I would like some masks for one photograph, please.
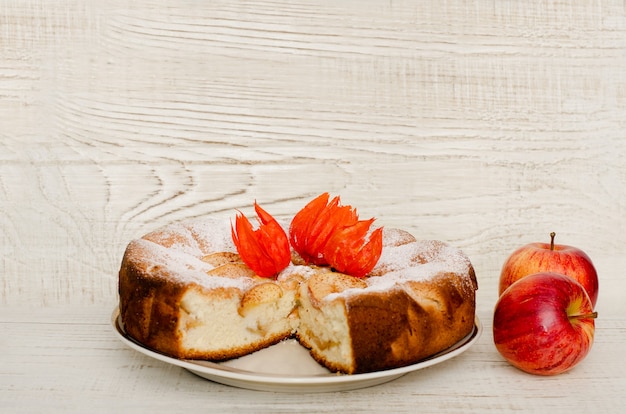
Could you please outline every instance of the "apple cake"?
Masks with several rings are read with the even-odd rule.
[[[354,277],[337,271],[331,267],[307,263],[291,248],[289,264],[273,278],[260,277],[243,262],[233,240],[232,225],[228,220],[197,218],[163,227],[129,243],[124,254],[119,273],[119,303],[122,327],[129,336],[146,347],[176,358],[221,361],[246,355],[291,337],[310,350],[312,357],[331,371],[349,374],[370,372],[410,365],[448,348],[468,335],[474,327],[476,278],[470,259],[460,250],[440,241],[418,240],[405,230],[384,228],[382,232],[382,252],[374,267],[363,277]]]

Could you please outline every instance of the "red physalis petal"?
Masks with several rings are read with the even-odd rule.
[[[257,230],[259,242],[264,248],[265,252],[274,260],[276,269],[278,269],[276,273],[288,266],[291,260],[290,245],[286,234],[284,230],[276,220],[255,202],[255,210],[261,222],[259,229]]]
[[[324,193],[311,201],[294,216],[291,223],[289,232],[291,245],[307,263],[314,263],[323,265],[322,258],[318,253],[311,248],[311,244],[315,241],[317,235],[312,234],[316,223],[323,223],[318,219],[323,213],[327,206],[329,197],[329,193]],[[316,234],[320,230],[315,229]]]
[[[328,242],[324,250],[324,254],[330,265],[337,271],[357,277],[363,277],[369,273],[376,264],[382,252],[382,228],[375,229],[368,238],[367,235],[374,219],[371,219],[358,222],[351,226],[345,227],[335,232]]]
[[[248,219],[241,213],[236,216],[235,227],[231,226],[231,233],[233,241],[242,260],[247,265],[258,275],[262,277],[274,277],[290,263],[290,251],[289,242],[286,234],[278,222],[255,202],[254,206],[260,222],[259,228],[254,231]]]

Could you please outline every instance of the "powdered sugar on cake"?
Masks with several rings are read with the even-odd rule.
[[[158,277],[160,273],[166,278],[184,283],[192,282],[209,289],[234,287],[244,290],[249,288],[254,283],[248,278],[232,278],[216,276],[208,276],[207,273],[215,267],[201,260],[204,255],[213,252],[236,252],[235,248],[229,233],[228,222],[224,220],[204,219],[195,219],[167,226],[159,230],[148,234],[143,238],[134,241],[144,253],[144,262],[152,269],[151,273]]]
[[[339,297],[344,297],[365,291],[385,291],[396,288],[402,288],[403,282],[428,280],[444,273],[466,274],[471,265],[469,259],[458,249],[436,240],[417,240],[405,242],[401,240],[403,233],[395,230],[383,232],[384,241],[382,254],[377,264],[372,271],[370,276],[365,278],[368,287],[364,289],[348,289],[342,292],[329,295],[324,299],[330,301]],[[396,245],[402,241],[405,244]]]
[[[230,234],[230,224],[227,220],[211,219],[193,219],[168,226],[135,241],[146,254],[145,261],[156,276],[161,273],[182,282],[192,282],[209,289],[228,287],[233,287],[245,290],[255,283],[247,277],[233,278],[206,275],[215,267],[201,260],[204,255],[216,252],[237,252]],[[395,229],[383,230],[383,249],[381,257],[369,276],[364,279],[368,286],[364,289],[349,289],[342,292],[328,295],[326,300],[349,295],[356,292],[389,290],[410,280],[427,280],[444,272],[465,274],[471,265],[468,258],[458,249],[441,242],[432,240],[415,240],[409,233]],[[278,275],[278,280],[286,279],[295,274],[307,278],[316,271],[308,266],[291,264]]]

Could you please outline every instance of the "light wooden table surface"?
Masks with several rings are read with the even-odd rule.
[[[617,413],[626,410],[626,257],[626,17],[624,1],[530,2],[500,1],[242,1],[0,0],[0,331],[0,412],[29,412],[370,412]],[[464,249],[476,267],[479,282],[478,315],[486,329],[476,345],[459,357],[377,387],[324,394],[287,394],[250,391],[213,383],[129,349],[114,336],[109,317],[117,303],[117,273],[124,248],[131,239],[166,223],[203,215],[233,217],[236,207],[248,212],[255,198],[277,216],[290,216],[308,200],[326,190],[384,225],[406,228],[419,237],[441,239]],[[596,340],[590,355],[570,373],[548,378],[526,375],[505,363],[494,348],[491,322],[500,268],[510,252],[524,243],[547,240],[553,230],[559,242],[583,248],[593,259],[601,277]]]

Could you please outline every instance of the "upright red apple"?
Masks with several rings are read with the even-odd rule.
[[[582,285],[570,277],[555,273],[543,272],[524,277],[507,288],[496,303],[493,322],[493,334],[496,347],[500,354],[514,366],[526,372],[539,375],[554,375],[565,371],[575,366],[587,355],[593,343],[597,313],[593,311],[592,304]]]
[[[506,288],[516,281],[526,276],[540,272],[554,272],[569,276],[578,281],[585,289],[589,296],[594,307],[597,301],[599,286],[597,272],[591,260],[586,253],[576,247],[554,244],[555,233],[551,232],[551,243],[531,243],[521,247],[513,252],[505,262],[502,269],[499,282],[499,294],[502,295]]]

